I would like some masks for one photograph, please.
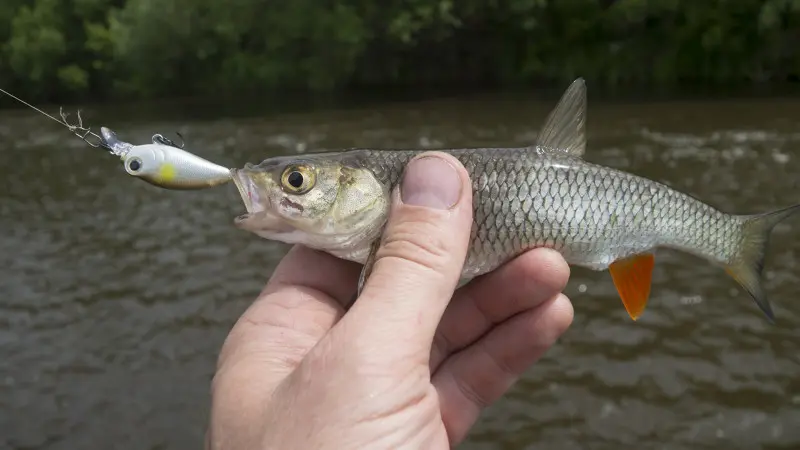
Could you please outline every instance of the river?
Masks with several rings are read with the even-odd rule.
[[[235,320],[253,300],[288,247],[236,229],[231,220],[244,210],[233,186],[194,192],[167,192],[126,176],[118,160],[85,144],[54,123],[26,109],[0,111],[0,268],[0,449],[200,449],[208,416],[209,388],[219,348]],[[630,321],[607,273],[574,268],[567,290],[576,310],[573,326],[513,390],[486,411],[461,448],[469,450],[571,449],[800,449],[800,295],[800,218],[780,223],[772,236],[764,280],[778,320],[772,326],[748,297],[718,266],[672,251],[658,252],[650,304],[640,321]],[[405,147],[514,146],[530,143],[556,98],[514,94],[285,108],[243,111],[184,102],[122,107],[115,105],[87,106],[83,112],[85,123],[113,128],[123,140],[144,144],[153,133],[181,132],[191,150],[217,163],[235,167],[273,155],[350,147]],[[660,180],[725,210],[744,213],[768,211],[800,201],[800,100],[776,98],[593,101],[590,90],[587,159]]]

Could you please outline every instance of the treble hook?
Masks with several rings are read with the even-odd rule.
[[[176,131],[176,135],[182,140],[180,145],[175,144],[172,140],[160,134],[153,135],[152,139],[154,143],[159,143],[163,145],[166,145],[178,148],[183,149],[185,145],[185,141],[181,133]]]

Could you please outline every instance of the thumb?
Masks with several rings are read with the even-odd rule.
[[[469,244],[472,221],[472,192],[468,172],[455,157],[439,152],[430,152],[421,155],[409,162],[399,186],[393,193],[392,206],[371,273],[363,288],[361,295],[347,315],[362,339],[380,346],[381,351],[388,351],[399,342],[409,343],[412,347],[404,346],[402,353],[422,351],[429,357],[431,343],[439,322],[459,280]]]

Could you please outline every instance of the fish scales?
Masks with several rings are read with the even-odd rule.
[[[628,257],[657,246],[672,247],[726,265],[737,253],[739,242],[735,239],[743,223],[738,217],[720,211],[688,195],[657,182],[624,172],[586,162],[574,157],[541,155],[528,148],[445,149],[464,165],[472,180],[474,222],[463,277],[469,278],[491,271],[512,257],[534,247],[550,247],[560,252],[568,263],[598,270],[604,270],[617,259]],[[348,151],[360,164],[373,172],[380,181],[392,187],[399,183],[405,164],[421,151],[364,150]]]
[[[584,81],[579,78],[569,87],[545,121],[534,145],[528,147],[439,149],[458,158],[469,173],[472,182],[474,223],[462,275],[463,282],[492,270],[532,247],[549,247],[559,252],[569,264],[609,271],[626,310],[633,319],[640,317],[649,299],[656,248],[668,247],[693,254],[720,266],[743,287],[770,321],[775,318],[761,281],[769,236],[775,225],[800,210],[800,204],[765,213],[744,215],[725,212],[657,181],[584,160],[585,137],[586,94]],[[268,239],[301,244],[365,265],[358,283],[359,294],[369,276],[388,215],[391,190],[397,186],[408,162],[428,149],[353,149],[344,151],[269,158],[259,163],[230,171],[248,212],[235,220],[237,225]]]

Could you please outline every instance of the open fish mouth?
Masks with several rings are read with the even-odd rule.
[[[231,178],[236,186],[247,212],[236,217],[233,222],[240,227],[254,232],[264,237],[273,239],[281,234],[295,231],[294,227],[276,214],[272,209],[272,204],[269,196],[264,195],[246,169],[231,169]]]
[[[245,219],[250,216],[264,212],[265,209],[261,199],[258,188],[253,181],[244,171],[237,169],[231,169],[231,178],[236,186],[242,200],[246,209],[247,213],[239,217],[239,219]]]

